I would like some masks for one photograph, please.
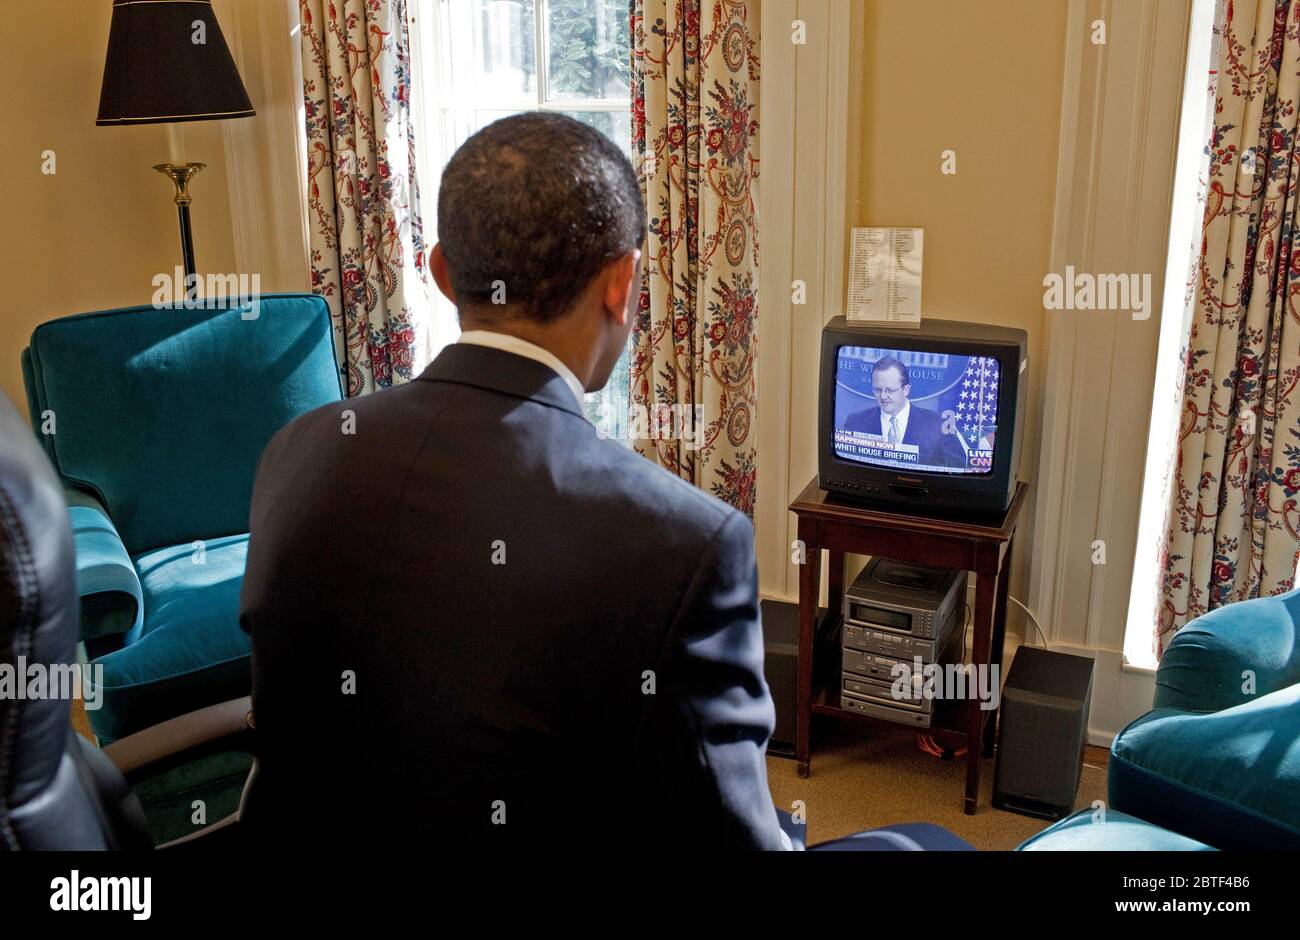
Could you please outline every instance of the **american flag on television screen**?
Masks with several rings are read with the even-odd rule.
[[[977,447],[986,429],[996,423],[998,380],[998,360],[994,357],[971,357],[960,383],[961,390],[957,402],[957,425],[964,439],[971,448]]]

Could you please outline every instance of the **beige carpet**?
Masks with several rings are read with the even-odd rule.
[[[807,779],[797,778],[794,761],[770,755],[767,759],[770,790],[777,806],[788,811],[795,800],[805,801],[810,845],[878,826],[906,822],[930,822],[943,826],[982,850],[1010,850],[1051,823],[1041,820],[995,809],[990,804],[995,760],[985,759],[981,774],[981,797],[976,815],[966,816],[962,811],[966,761],[945,762],[918,749],[915,731],[906,727],[852,722],[815,721],[813,730],[812,773]],[[1106,797],[1106,769],[1085,762],[1074,808],[1082,808]]]

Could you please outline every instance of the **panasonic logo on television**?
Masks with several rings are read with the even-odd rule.
[[[50,906],[53,911],[130,911],[134,920],[148,920],[151,914],[151,876],[121,876],[81,877],[78,870],[73,869],[68,877],[52,878]]]

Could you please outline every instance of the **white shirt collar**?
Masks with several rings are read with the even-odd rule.
[[[895,416],[898,429],[899,443],[904,437],[906,432],[907,422],[910,415],[910,401],[906,401],[902,410]],[[889,432],[890,420],[891,416],[881,409],[882,434],[887,440]]]
[[[537,345],[515,336],[488,330],[479,329],[461,332],[459,343],[489,347],[536,361],[548,367],[562,378],[573,394],[578,406],[583,405],[585,391],[581,383],[571,370],[557,357],[549,351]]]

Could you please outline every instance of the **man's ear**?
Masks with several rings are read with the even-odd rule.
[[[429,256],[429,268],[441,293],[454,305],[457,303],[450,275],[447,261],[440,242],[434,246]]]
[[[633,290],[639,289],[638,266],[640,250],[632,250],[607,266],[603,301],[607,312],[618,326],[624,326],[629,315],[629,300]]]

